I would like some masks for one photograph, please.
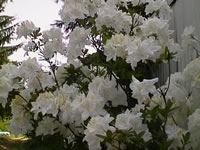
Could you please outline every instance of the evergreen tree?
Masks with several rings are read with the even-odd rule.
[[[13,52],[14,51],[20,47],[20,44],[16,45],[11,45],[9,44],[12,39],[12,37],[15,31],[16,24],[13,25],[14,17],[12,16],[3,15],[2,13],[4,12],[5,4],[8,1],[6,0],[0,0],[0,67],[3,64],[8,62],[8,56],[12,54]]]

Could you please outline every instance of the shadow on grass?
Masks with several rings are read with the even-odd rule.
[[[27,138],[22,137],[18,138],[13,138],[4,136],[0,136],[0,150],[67,150],[60,145],[58,144],[59,140],[52,139],[47,141],[39,142],[35,142],[35,140],[30,140]]]
[[[26,142],[27,144],[27,139],[21,138],[16,138],[12,139],[5,137],[0,137],[0,150],[28,150],[28,148]]]

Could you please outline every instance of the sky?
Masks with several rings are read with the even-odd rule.
[[[43,30],[46,30],[50,28],[51,26],[50,24],[54,23],[55,20],[59,20],[60,18],[58,14],[59,11],[61,7],[61,2],[59,3],[55,3],[55,0],[13,0],[13,2],[6,3],[4,15],[5,14],[10,16],[14,16],[16,18],[15,22],[19,22],[18,23],[23,21],[28,20],[32,21],[35,25],[36,27],[40,27],[42,31]],[[23,49],[20,49],[8,58],[14,61],[22,61],[28,58],[29,57],[24,57],[25,51],[24,53]],[[15,41],[13,41],[12,44],[19,43],[19,40]],[[38,56],[33,53],[29,56],[36,57]]]
[[[5,10],[5,14],[7,14],[15,17],[17,22],[18,21],[29,20],[33,21],[35,25],[41,27],[42,29],[46,29],[50,28],[50,24],[54,23],[54,20],[60,19],[59,15],[58,14],[59,10],[61,7],[61,3],[56,4],[54,0],[13,0],[13,2],[10,2],[6,5]]]

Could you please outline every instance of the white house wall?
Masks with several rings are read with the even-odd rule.
[[[191,25],[195,27],[196,34],[200,39],[200,0],[176,0],[176,3],[174,4],[172,8],[173,9],[172,20],[171,18],[170,28],[174,30],[174,37],[176,41],[180,44],[181,44],[181,35],[183,32],[185,27],[189,26]],[[173,73],[178,71],[182,71],[187,64],[193,59],[196,57],[196,54],[194,50],[185,50],[184,54],[178,62],[171,62],[171,71],[169,72]],[[167,65],[161,65],[159,70],[160,82],[163,83],[165,82],[169,74]],[[172,0],[167,0],[169,4],[170,2],[171,4]]]

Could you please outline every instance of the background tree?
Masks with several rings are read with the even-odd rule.
[[[4,12],[5,5],[7,2],[7,0],[1,0],[0,3],[0,65],[1,65],[8,62],[8,56],[12,54],[13,52],[19,48],[20,44],[16,45],[11,45],[9,44],[12,39],[12,37],[15,31],[15,28],[17,24],[13,24],[14,19],[15,20],[13,16],[9,16],[1,14]]]

